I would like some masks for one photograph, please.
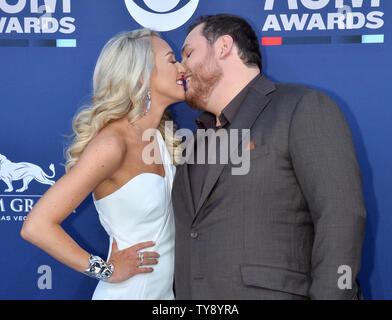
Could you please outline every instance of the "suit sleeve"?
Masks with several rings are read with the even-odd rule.
[[[309,292],[311,299],[356,299],[360,292],[356,280],[360,269],[362,248],[365,226],[366,212],[362,189],[361,172],[358,164],[350,130],[343,114],[334,101],[326,95],[316,90],[309,90],[300,99],[292,116],[289,133],[289,149],[295,173],[300,186],[308,205],[314,225],[314,239],[311,262],[311,284]]]

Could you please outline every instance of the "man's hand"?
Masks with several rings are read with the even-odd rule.
[[[136,274],[143,273],[148,273],[153,272],[153,268],[149,267],[144,267],[140,266],[141,260],[139,256],[138,251],[155,245],[154,241],[142,242],[130,247],[123,250],[118,249],[116,240],[113,239],[111,255],[109,263],[114,264],[114,271],[110,277],[107,282],[112,283],[116,283],[124,281],[128,279]],[[157,252],[149,252],[145,251],[143,254],[143,266],[148,265],[156,265],[160,256]]]

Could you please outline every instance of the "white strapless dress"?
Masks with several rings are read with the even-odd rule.
[[[92,297],[93,300],[105,300],[109,299],[122,300],[144,300],[159,299],[170,300],[174,299],[173,288],[174,258],[174,223],[171,196],[172,184],[176,168],[172,163],[164,140],[160,132],[156,130],[157,139],[165,171],[165,177],[152,173],[142,173],[134,177],[119,189],[105,197],[98,200],[93,199],[101,223],[110,238],[110,243],[107,261],[110,257],[113,238],[117,241],[118,248],[122,250],[141,242],[152,241],[156,243],[154,247],[147,248],[141,251],[157,251],[160,255],[157,265],[152,265],[154,272],[138,274],[121,283],[111,283],[100,281],[97,286]]]

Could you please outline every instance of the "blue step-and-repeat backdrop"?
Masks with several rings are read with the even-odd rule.
[[[303,84],[324,91],[337,101],[349,122],[363,175],[363,186],[368,214],[360,280],[366,299],[392,299],[392,243],[391,238],[392,216],[392,150],[392,126],[391,43],[392,27],[391,23],[392,5],[390,0],[244,0],[238,1],[216,0],[16,0],[0,0],[0,258],[1,271],[0,288],[0,299],[90,299],[97,282],[61,264],[20,237],[20,229],[28,212],[50,186],[64,174],[64,150],[74,114],[91,96],[93,70],[100,51],[108,40],[120,31],[148,27],[158,30],[175,51],[178,59],[188,25],[198,16],[205,14],[230,13],[240,15],[249,21],[258,34],[263,57],[263,72],[275,81]],[[89,196],[61,226],[85,249],[106,258],[109,243]],[[170,107],[178,126],[195,129],[194,119],[199,113],[189,109],[184,102]],[[26,171],[31,178],[23,180],[19,172]]]

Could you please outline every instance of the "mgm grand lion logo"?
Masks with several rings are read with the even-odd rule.
[[[54,178],[55,174],[55,169],[53,164],[50,164],[49,168],[52,172],[52,176],[47,174],[37,165],[26,162],[20,162],[18,163],[12,162],[5,157],[4,155],[0,154],[0,180],[4,181],[8,187],[4,192],[13,192],[13,187],[12,182],[18,180],[23,180],[23,184],[22,188],[16,190],[16,192],[23,192],[28,189],[28,185],[33,179],[42,184],[54,185],[55,181],[49,179]]]

